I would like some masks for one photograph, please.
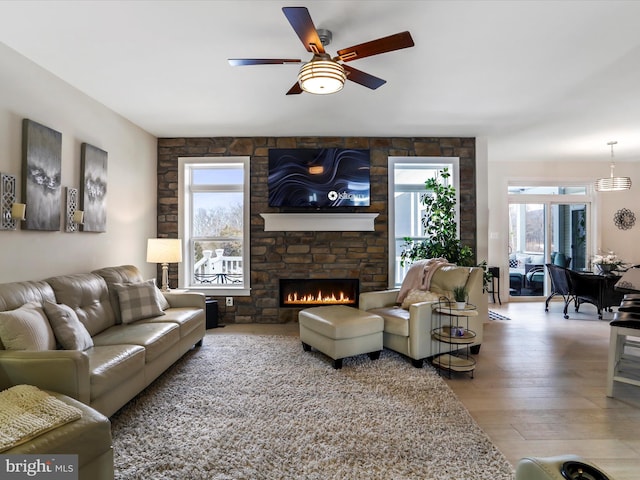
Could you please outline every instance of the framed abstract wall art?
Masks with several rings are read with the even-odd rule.
[[[107,213],[106,206],[107,184],[107,159],[108,153],[87,143],[83,143],[81,147],[81,174],[80,197],[82,201],[82,209],[84,212],[84,223],[82,226],[82,231],[91,232],[106,232],[106,221]]]
[[[54,231],[60,229],[62,200],[61,189],[61,133],[28,119],[23,119],[23,158],[22,193],[23,201],[27,206],[26,219],[23,224],[23,228],[34,230],[43,230]]]

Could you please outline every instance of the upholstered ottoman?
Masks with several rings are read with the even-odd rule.
[[[595,465],[584,460],[582,458],[572,454],[550,457],[526,457],[521,459],[516,468],[515,480],[564,480],[568,479],[601,480],[614,480]]]
[[[78,455],[78,480],[114,480],[114,463],[110,420],[102,414],[90,407],[74,399],[55,392],[47,391],[47,393],[64,403],[81,411],[80,418],[47,431],[2,452],[3,455],[24,454],[35,455],[73,454]]]
[[[337,369],[342,368],[342,359],[348,357],[367,353],[373,361],[378,358],[383,347],[383,335],[384,321],[381,316],[343,305],[332,305],[304,309],[299,312],[299,320],[300,338],[305,351],[309,351],[313,347],[333,359],[333,367]]]

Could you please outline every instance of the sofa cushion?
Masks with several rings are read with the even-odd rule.
[[[5,349],[10,350],[33,350],[37,351],[52,350],[56,348],[55,337],[43,309],[36,302],[29,302],[18,308],[10,311],[0,312],[0,338]]]
[[[145,360],[145,350],[142,346],[129,344],[112,345],[96,346],[86,351],[89,361],[91,396],[92,401],[111,391],[131,377],[136,375],[144,370]]]
[[[409,323],[410,313],[409,311],[398,306],[391,306],[389,307],[384,307],[371,309],[367,311],[376,314],[382,317],[384,321],[384,332],[390,334],[408,337],[409,335]]]
[[[84,324],[91,336],[93,336],[115,324],[115,317],[109,299],[109,294],[105,280],[96,274],[88,273],[52,277],[46,280],[54,290],[57,303],[68,305],[75,311],[80,321]]]
[[[529,254],[517,253],[516,252],[515,257],[517,261],[517,267],[520,268],[524,267],[525,264],[530,263],[531,263],[531,257]]]
[[[180,341],[180,330],[177,324],[169,322],[158,322],[156,323],[139,323],[124,325],[116,325],[97,335],[93,338],[95,346],[113,345],[126,344],[139,345],[145,348],[145,359],[146,363],[150,363]]]
[[[201,310],[191,307],[177,307],[166,310],[164,316],[149,318],[140,320],[135,324],[163,322],[170,322],[179,325],[181,339],[196,329],[201,325]]]
[[[441,296],[433,292],[418,289],[414,289],[409,292],[405,298],[402,303],[402,308],[409,309],[410,305],[417,303],[431,301],[438,301]]]
[[[545,259],[544,255],[533,255],[530,257],[530,261],[526,263],[529,263],[537,265],[544,265],[545,263]]]
[[[32,302],[37,302],[40,306],[45,299],[55,301],[55,295],[49,284],[43,281],[28,281],[24,282],[15,282],[0,284],[0,311],[14,310],[27,303]]]
[[[68,306],[63,304],[58,304],[49,301],[45,301],[43,306],[56,338],[64,350],[85,350],[93,346],[93,341],[86,328],[80,321],[75,311]]]
[[[157,295],[160,293],[155,285],[155,281],[151,281],[129,284],[123,284],[117,283],[113,285],[118,295],[120,311],[122,323],[126,324],[142,319],[152,317],[156,317],[164,314]]]

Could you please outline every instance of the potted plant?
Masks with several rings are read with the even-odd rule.
[[[608,275],[612,272],[618,269],[618,268],[623,262],[619,258],[614,252],[609,252],[605,255],[595,255],[592,262],[599,274],[604,275]]]
[[[456,308],[460,310],[464,309],[466,307],[467,295],[467,291],[465,285],[454,286],[453,293],[454,299],[456,303]]]
[[[422,221],[425,239],[417,242],[407,237],[401,255],[401,264],[410,263],[420,259],[437,258],[441,257],[456,265],[463,266],[478,266],[484,269],[483,284],[485,291],[491,279],[491,275],[488,271],[486,261],[480,264],[476,264],[472,248],[462,244],[458,237],[458,229],[456,221],[456,190],[452,185],[447,184],[447,180],[451,175],[447,168],[443,168],[435,178],[428,179],[425,183],[426,193],[421,200],[425,207],[425,212]]]

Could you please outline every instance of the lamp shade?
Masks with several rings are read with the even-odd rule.
[[[160,239],[157,238],[153,239],[148,239],[147,248],[147,262],[154,263],[176,263],[182,261],[182,252],[181,239]]]
[[[631,188],[632,183],[630,177],[607,177],[599,179],[595,182],[595,187],[596,191],[602,192],[611,191],[618,191],[627,190]]]
[[[614,174],[615,165],[614,158],[614,147],[617,143],[617,141],[611,141],[607,143],[611,149],[611,155],[610,176],[596,180],[595,185],[595,191],[602,192],[621,191],[630,189],[632,184],[630,177],[615,177]]]
[[[321,55],[317,55],[313,60],[303,65],[299,71],[298,82],[301,88],[308,93],[319,94],[329,94],[338,92],[343,88],[346,78],[346,74],[343,67],[338,63]]]

